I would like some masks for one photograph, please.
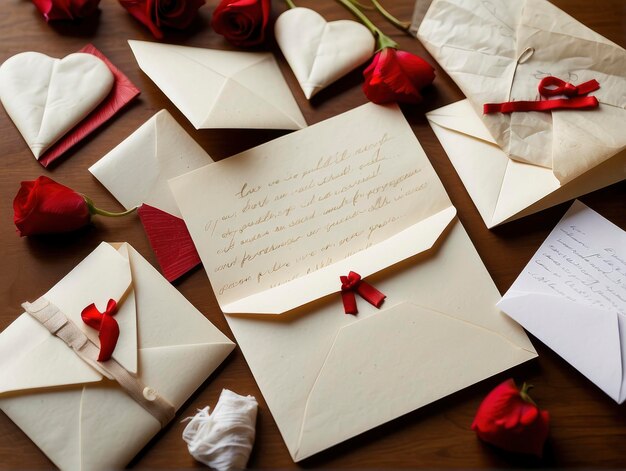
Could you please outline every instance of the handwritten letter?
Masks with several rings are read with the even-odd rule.
[[[275,287],[323,268],[382,241],[448,206],[449,201],[433,169],[399,110],[373,106],[361,108],[196,171],[173,182],[172,188],[198,248],[218,299],[229,302]]]
[[[626,233],[579,202],[573,207],[546,240],[527,267],[523,275],[528,283],[538,285],[542,290],[558,295],[573,301],[601,309],[626,314]]]

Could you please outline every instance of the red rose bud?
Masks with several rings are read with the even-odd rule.
[[[435,77],[435,71],[429,64],[420,57],[404,51],[399,51],[390,47],[386,47],[376,54],[369,66],[363,72],[365,80],[363,87],[364,92],[370,101],[379,104],[394,102],[417,103],[422,101],[421,89],[431,84]]]
[[[270,0],[222,0],[213,13],[212,22],[212,26],[216,33],[223,35],[230,42],[234,45],[244,47],[258,45],[264,41],[266,29],[270,13]]]
[[[86,17],[94,14],[98,7],[100,0],[31,0],[47,21],[56,20],[71,20]]]
[[[163,37],[162,27],[166,27],[181,30],[187,28],[198,14],[198,9],[205,4],[205,0],[119,0],[120,4],[133,16],[144,25],[149,28],[154,37],[161,40]]]
[[[548,435],[549,427],[549,413],[544,410],[540,410],[527,393],[531,386],[524,384],[520,392],[516,386],[513,380],[509,379],[498,386],[488,394],[479,407],[475,418],[472,424],[472,428],[480,439],[505,450],[518,453],[531,454],[541,457],[543,448]]]
[[[96,208],[90,200],[84,196],[65,186],[60,184],[45,176],[41,176],[35,180],[21,182],[21,186],[13,202],[14,214],[14,222],[21,237],[38,234],[70,232],[85,226],[90,223],[92,214],[100,214],[106,216],[123,216],[135,210],[134,209],[120,213],[111,213]]]

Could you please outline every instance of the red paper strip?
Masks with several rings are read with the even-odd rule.
[[[140,90],[96,48],[89,43],[78,52],[91,54],[102,60],[108,67],[114,75],[115,81],[112,89],[108,96],[87,116],[77,125],[46,151],[39,160],[40,164],[46,167],[58,159],[67,151],[85,138],[118,113],[126,105],[140,94]]]
[[[599,83],[595,80],[591,80],[576,86],[553,76],[549,76],[541,80],[538,87],[539,93],[543,96],[555,96],[564,95],[571,98],[565,98],[549,100],[531,101],[514,101],[499,103],[490,103],[484,104],[483,110],[484,114],[499,113],[525,112],[530,111],[548,111],[562,109],[576,109],[581,110],[597,108],[599,105],[597,98],[593,96],[589,97],[583,96],[600,88]]]
[[[138,214],[143,225],[152,248],[156,256],[164,276],[168,281],[172,282],[201,263],[200,258],[187,228],[183,220],[168,213],[148,205],[144,203],[138,210]]]
[[[381,306],[386,296],[381,292],[368,283],[362,280],[360,275],[356,272],[350,271],[348,276],[340,276],[340,280],[342,284],[341,288],[342,298],[345,313],[354,315],[358,313],[356,302],[355,291],[368,302],[378,308]]]
[[[106,361],[110,359],[117,343],[119,336],[119,326],[117,322],[113,317],[117,311],[117,304],[115,300],[109,299],[105,312],[101,313],[93,303],[85,308],[81,313],[81,317],[84,323],[95,329],[99,332],[100,348],[99,356],[97,360],[101,362]]]

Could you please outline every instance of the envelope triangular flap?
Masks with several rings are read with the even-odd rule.
[[[157,117],[162,113],[167,113],[164,109],[144,123],[123,141],[88,169],[127,210],[144,203],[145,196],[158,180],[160,170],[157,157]]]
[[[201,128],[221,128],[228,129],[241,127],[241,123],[245,121],[246,128],[267,129],[299,129],[303,126],[280,107],[280,98],[276,104],[265,98],[265,93],[256,92],[241,84],[239,80],[230,77],[225,82],[213,106],[202,123]],[[294,102],[293,106],[297,107]]]
[[[84,308],[94,303],[100,312],[104,312],[110,298],[118,303],[115,319],[119,326],[120,334],[112,357],[129,371],[137,373],[137,324],[134,292],[132,288],[132,278],[128,253],[125,243],[117,250],[107,243],[102,243],[44,296],[57,307],[96,345],[100,345],[99,332],[82,322],[81,313]]]
[[[620,401],[620,391],[623,381],[622,348],[620,333],[617,313],[594,308],[570,301],[561,297],[538,293],[529,293],[510,290],[497,305],[502,310],[602,389],[616,401]]]
[[[306,410],[298,449],[294,453],[296,462],[330,446],[439,399],[528,359],[530,353],[515,346],[498,334],[446,315],[411,303],[403,303],[340,329],[307,401]],[[367,354],[361,350],[363,345],[376,352],[375,356]],[[336,420],[334,415],[341,410],[341,420]],[[328,426],[333,427],[333,434],[327,433]],[[361,396],[358,402],[353,399],[356,394]],[[326,407],[330,401],[334,404],[333,408]],[[439,381],[444,375],[447,380]],[[398,348],[404,349],[399,355]]]
[[[276,113],[282,114],[291,120],[291,123],[287,122],[279,125],[291,127],[282,127],[282,129],[300,129],[306,127],[307,124],[288,86],[273,55],[268,54],[264,59],[251,65],[247,68],[232,74],[231,78],[265,100],[268,106],[274,108]]]
[[[175,287],[165,282],[162,276],[130,245],[126,244],[131,262],[136,295],[139,343],[142,350],[149,348],[193,344],[224,343],[232,346],[232,342],[201,314]],[[173,311],[182,322],[172,322],[171,314]]]
[[[15,391],[79,384],[100,381],[103,377],[84,362],[61,340],[51,335],[48,330],[28,314],[24,313],[6,329],[0,335],[0,394]]]
[[[339,276],[344,275],[350,271],[355,271],[365,277],[391,266],[411,256],[429,250],[456,216],[454,205],[448,207],[373,246],[359,252],[338,262],[273,288],[222,306],[223,313],[280,314],[303,305],[340,290]]]
[[[79,430],[82,388],[77,388],[74,390],[48,391],[40,393],[10,397],[0,399],[0,408],[40,448],[57,467],[64,470],[81,470],[80,455],[80,439]],[[38,440],[42,430],[46,430],[46,440]]]
[[[128,41],[140,67],[193,124],[196,129],[200,128],[206,115],[206,111],[208,104],[214,103],[225,80],[224,75],[214,70],[211,65],[211,51],[203,50],[203,61],[198,61],[187,56],[190,52],[185,50],[194,48],[138,41]]]

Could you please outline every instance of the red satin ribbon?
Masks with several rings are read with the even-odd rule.
[[[356,272],[350,271],[348,276],[340,276],[342,297],[345,313],[354,315],[358,313],[356,302],[355,292],[356,292],[367,301],[379,309],[386,296],[368,283],[362,280],[360,275]]]
[[[119,337],[119,327],[117,322],[113,317],[117,311],[117,304],[115,300],[109,299],[106,309],[104,313],[100,313],[93,303],[85,308],[81,313],[81,317],[84,323],[99,331],[100,349],[98,360],[102,362],[110,359]]]
[[[572,98],[550,100],[530,101],[516,101],[500,103],[488,103],[484,105],[484,114],[497,113],[506,113],[532,111],[548,111],[558,109],[590,109],[598,107],[599,103],[596,97],[581,96],[587,94],[600,88],[599,83],[594,79],[583,83],[577,86],[562,80],[556,77],[550,76],[540,80],[538,88],[539,93],[543,96],[549,97],[553,96],[564,95]]]

